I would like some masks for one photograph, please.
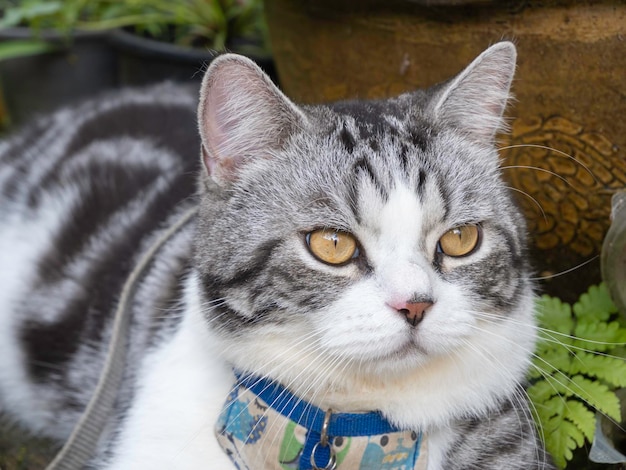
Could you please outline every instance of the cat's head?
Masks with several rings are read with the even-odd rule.
[[[438,421],[444,412],[432,403],[438,400],[447,404],[447,415],[484,410],[500,396],[511,393],[526,368],[533,341],[532,296],[526,265],[524,223],[501,176],[494,135],[503,128],[503,115],[515,67],[515,47],[505,41],[488,49],[454,79],[427,90],[404,94],[391,100],[346,102],[317,106],[297,106],[284,96],[250,60],[234,55],[220,56],[209,68],[202,86],[199,119],[204,165],[201,212],[196,241],[196,264],[205,317],[216,336],[224,341],[224,355],[239,370],[273,377],[322,406],[357,409],[378,408],[402,423],[402,400],[409,400],[424,414],[423,423]]]

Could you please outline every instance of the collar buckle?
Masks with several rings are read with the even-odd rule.
[[[326,412],[324,418],[320,435],[320,441],[313,446],[310,457],[310,463],[313,469],[314,470],[335,470],[337,467],[335,453],[331,445],[329,450],[330,454],[329,455],[327,464],[323,468],[318,467],[315,458],[316,452],[320,447],[323,448],[329,446],[329,441],[328,430],[332,413],[332,409],[329,408]]]

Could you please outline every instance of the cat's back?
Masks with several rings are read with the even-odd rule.
[[[38,427],[48,420],[49,434],[62,435],[69,430],[76,415],[54,420],[54,409],[82,409],[96,379],[111,316],[124,281],[140,254],[179,213],[193,203],[199,144],[195,111],[196,96],[193,90],[170,84],[155,87],[117,92],[38,118],[22,130],[0,142],[0,344],[3,363],[0,373],[0,409],[12,410]],[[158,266],[149,272],[154,284],[144,287],[144,297],[156,304],[169,301],[166,297],[177,288],[178,276],[184,268],[189,242],[182,233],[171,250],[171,274],[160,276]]]
[[[156,169],[176,169],[177,165],[196,165],[199,140],[197,136],[195,111],[196,97],[193,89],[167,83],[152,87],[112,92],[72,107],[63,108],[52,114],[36,117],[29,125],[0,141],[0,210],[3,215],[12,207],[18,212],[41,209],[45,206],[44,195],[54,194],[65,186],[88,186],[84,178],[97,181],[99,176],[110,176],[108,181],[101,181],[99,186],[110,185],[107,189],[126,190],[124,185],[110,180],[115,175],[127,178],[132,174],[137,179],[135,188],[143,187],[142,180],[154,179]],[[110,195],[119,199],[124,195],[115,193]]]

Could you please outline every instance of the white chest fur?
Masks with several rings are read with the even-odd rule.
[[[197,310],[191,306],[178,332],[165,344],[146,357],[134,402],[123,428],[110,469],[153,469],[157,468],[186,469],[229,469],[232,464],[219,446],[214,436],[214,426],[225,399],[232,386],[233,378],[231,370],[221,361],[213,347],[210,335]]]

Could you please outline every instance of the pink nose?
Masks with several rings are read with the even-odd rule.
[[[398,312],[405,316],[406,321],[412,326],[415,326],[421,322],[427,309],[433,305],[433,301],[421,301],[417,302],[405,302],[392,305]]]

